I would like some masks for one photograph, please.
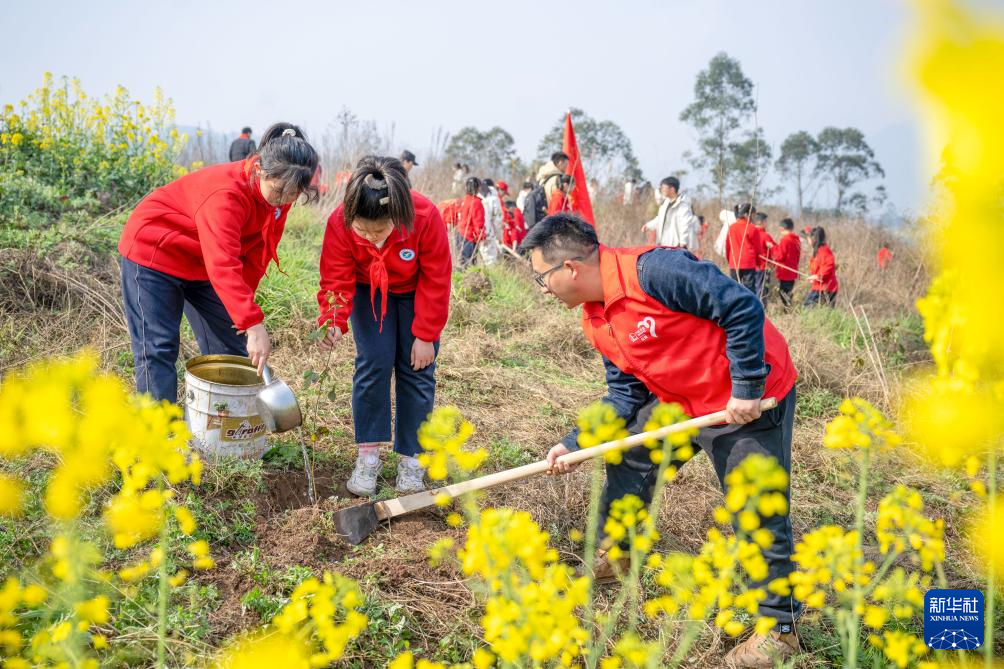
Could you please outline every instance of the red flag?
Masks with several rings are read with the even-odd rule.
[[[567,170],[567,174],[572,176],[574,180],[574,187],[570,194],[571,205],[573,212],[578,213],[595,228],[595,223],[585,175],[577,145],[570,113],[566,114],[564,130],[562,151],[569,156],[569,162]]]

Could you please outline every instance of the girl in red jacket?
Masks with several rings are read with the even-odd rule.
[[[572,190],[573,180],[571,176],[567,175],[561,175],[557,187],[553,190],[548,203],[547,214],[550,215],[563,212],[571,212],[570,202],[567,194]]]
[[[760,229],[751,222],[751,218],[757,213],[751,203],[745,203],[736,207],[736,221],[730,225],[725,242],[725,253],[730,272],[731,278],[742,284],[755,294],[758,294],[758,290],[756,273],[763,240],[759,233]]]
[[[157,189],[144,198],[126,221],[118,247],[121,257],[123,299],[134,359],[137,390],[158,400],[177,401],[177,375],[175,367],[179,351],[182,313],[187,317],[203,354],[248,355],[260,374],[272,350],[261,309],[254,301],[255,291],[270,261],[278,262],[276,251],[290,206],[304,193],[315,200],[318,192],[313,180],[319,158],[298,127],[278,122],[264,133],[258,150],[243,160],[203,168]]]
[[[458,230],[463,239],[460,263],[462,267],[466,267],[475,261],[475,252],[477,245],[485,239],[485,208],[481,199],[478,195],[481,189],[481,180],[476,177],[469,177],[464,184],[466,193],[461,205]]]
[[[415,456],[421,451],[416,433],[433,408],[435,389],[435,362],[440,334],[447,322],[452,266],[446,228],[434,203],[411,189],[403,165],[393,157],[370,157],[362,159],[348,183],[343,203],[331,215],[327,223],[320,262],[319,324],[329,326],[321,346],[328,349],[342,338],[350,321],[355,336],[356,358],[352,392],[352,407],[358,457],[347,487],[353,494],[364,496],[375,494],[380,468],[379,444],[391,441],[391,376],[395,377],[396,407],[394,450],[400,455],[396,491],[406,494],[424,490],[423,471]]]
[[[774,272],[779,285],[779,294],[783,305],[786,310],[790,310],[792,303],[792,293],[798,274],[798,270],[801,253],[801,242],[799,237],[793,230],[794,225],[792,219],[784,218],[780,223],[782,233],[777,243],[770,251],[770,259],[774,261]]]
[[[836,264],[834,255],[826,242],[825,230],[821,227],[815,227],[811,231],[809,236],[813,251],[813,255],[810,261],[810,275],[807,280],[811,282],[811,290],[804,301],[806,306],[822,303],[832,307],[836,300],[838,289],[838,283],[836,275]]]

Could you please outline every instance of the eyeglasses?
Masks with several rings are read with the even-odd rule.
[[[562,268],[567,261],[580,261],[584,260],[584,256],[577,256],[561,262],[555,265],[542,273],[534,273],[533,278],[536,284],[541,288],[546,288],[545,280],[548,275]]]
[[[562,268],[566,262],[573,261],[583,261],[598,249],[595,248],[584,256],[577,256],[563,261],[555,265],[542,273],[533,272],[533,278],[536,284],[541,288],[546,288],[545,280],[548,275]]]

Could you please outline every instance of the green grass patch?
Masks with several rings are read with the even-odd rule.
[[[827,388],[817,387],[798,388],[796,403],[796,421],[808,418],[826,418],[835,415],[843,398]]]
[[[276,326],[288,325],[298,318],[312,314],[317,310],[316,297],[319,284],[319,260],[324,228],[324,222],[315,209],[296,205],[290,212],[283,237],[278,249],[280,268],[270,265],[267,276],[263,278],[256,293],[256,301],[261,307],[268,322]]]

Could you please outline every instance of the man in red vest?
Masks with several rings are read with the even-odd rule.
[[[797,373],[783,337],[765,317],[762,305],[753,293],[724,275],[713,263],[699,261],[686,250],[646,246],[619,250],[599,245],[594,228],[576,215],[558,214],[547,217],[530,231],[522,246],[530,254],[536,284],[570,308],[582,305],[582,328],[588,340],[603,354],[608,390],[606,398],[634,434],[641,431],[651,411],[659,402],[678,402],[691,417],[726,409],[728,423],[702,430],[694,441],[710,456],[725,493],[727,475],[751,453],[774,457],[789,474]],[[760,615],[777,619],[777,626],[765,635],[755,634],[730,652],[728,662],[740,667],[772,667],[774,656],[788,657],[799,649],[793,625],[803,606],[791,597],[771,593],[760,603]],[[613,501],[631,493],[650,503],[658,469],[644,445],[624,452],[621,464],[606,464],[607,477],[601,508],[604,519]],[[788,514],[761,518],[761,525],[774,533],[774,543],[763,551],[769,574],[761,585],[792,572],[793,535]],[[578,448],[575,430],[547,453],[554,474],[570,470],[555,459]],[[596,562],[594,578],[602,581],[626,572],[626,565],[601,554]],[[776,397],[779,406],[761,413],[759,401],[765,397]]]

